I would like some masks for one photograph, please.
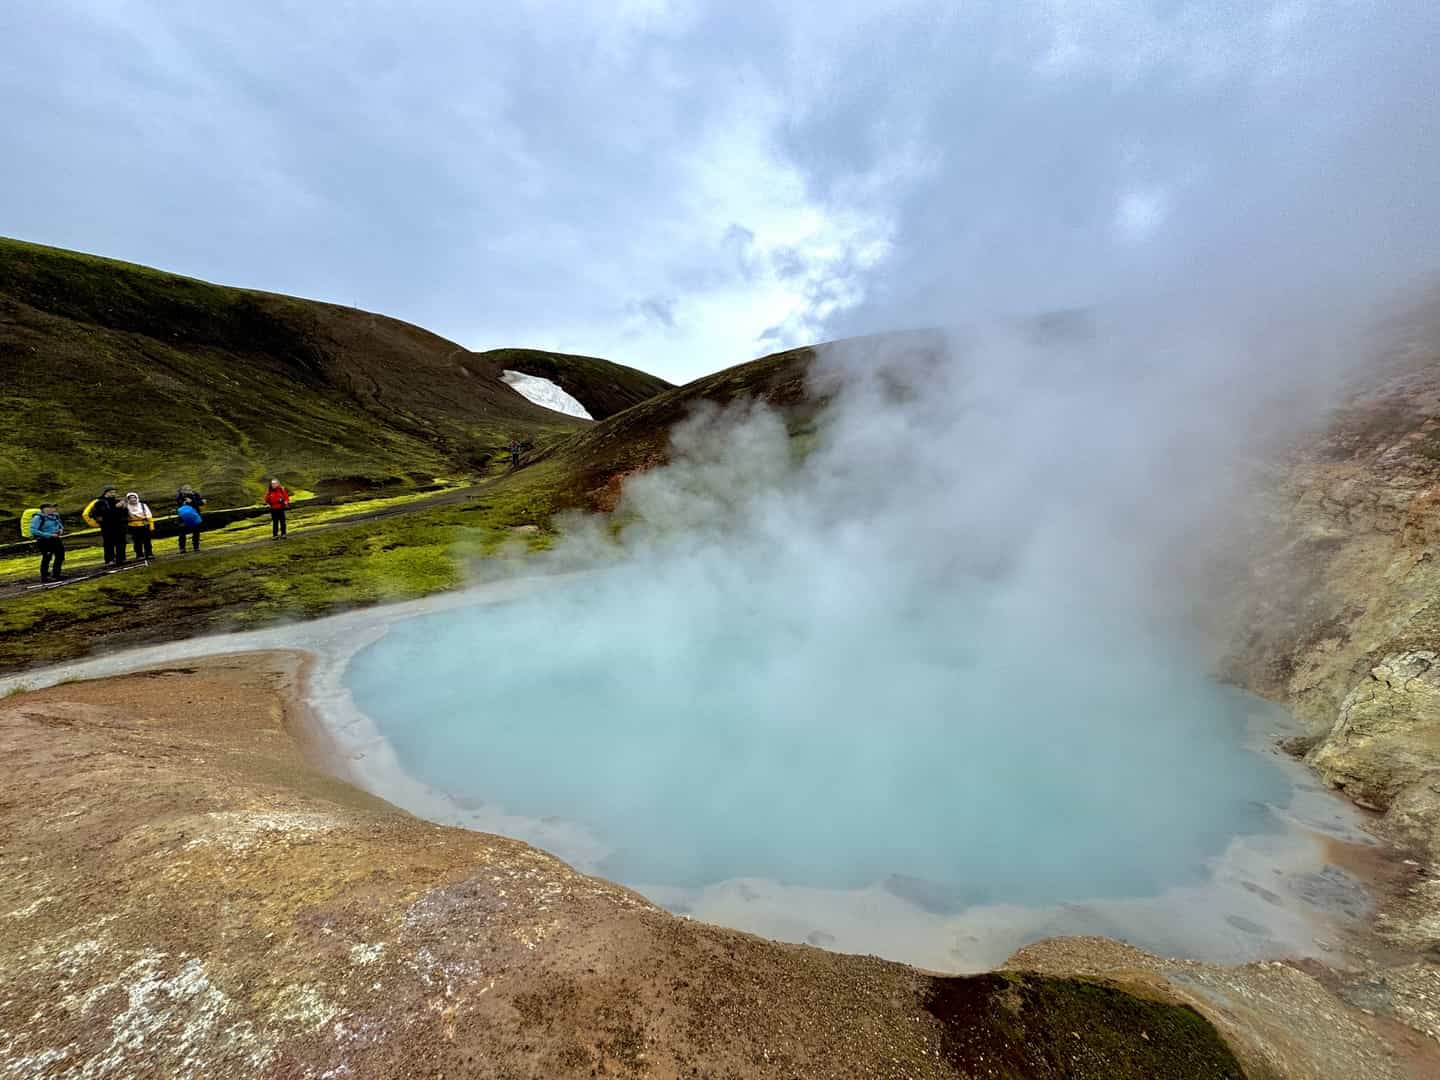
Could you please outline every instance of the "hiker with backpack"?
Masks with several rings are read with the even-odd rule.
[[[82,518],[89,527],[100,529],[104,552],[105,565],[124,566],[127,557],[126,545],[129,516],[128,510],[120,500],[116,488],[107,486],[96,499],[91,501],[82,512]]]
[[[178,490],[176,496],[177,517],[179,521],[178,541],[180,554],[186,553],[187,538],[193,542],[193,550],[198,553],[200,549],[200,535],[203,518],[199,510],[207,501],[192,485],[184,484]]]
[[[62,570],[65,557],[65,548],[62,538],[65,531],[56,504],[44,502],[30,518],[28,527],[29,535],[34,539],[41,554],[40,577],[42,582],[65,580]]]
[[[136,560],[153,558],[152,536],[154,529],[154,518],[150,508],[142,501],[137,493],[131,492],[126,494],[124,505],[127,515],[127,521],[134,550]]]
[[[269,487],[264,497],[264,501],[270,509],[272,524],[272,540],[277,540],[285,536],[287,531],[286,518],[286,511],[290,503],[290,496],[287,490],[283,487],[278,479],[272,478],[269,483]]]

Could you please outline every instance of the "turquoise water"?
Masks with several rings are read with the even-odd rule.
[[[695,887],[744,876],[838,889],[885,883],[935,911],[983,902],[1048,903],[1154,893],[1198,880],[1234,836],[1274,829],[1273,806],[1288,801],[1288,782],[1279,769],[1241,744],[1255,700],[1216,683],[1139,635],[1125,636],[1084,620],[1028,620],[984,593],[949,592],[909,603],[902,618],[866,619],[851,602],[801,615],[742,589],[711,590],[694,606],[620,573],[583,586],[548,590],[518,602],[433,614],[402,622],[352,660],[346,680],[357,705],[372,717],[410,773],[449,794],[534,819],[560,819],[587,828],[609,853],[595,870],[625,883]]]

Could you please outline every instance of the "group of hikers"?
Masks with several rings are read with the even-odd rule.
[[[133,546],[133,558],[142,562],[153,558],[154,513],[137,492],[128,492],[122,500],[116,487],[108,486],[80,514],[87,525],[100,531],[105,565],[117,568],[125,566],[129,558],[128,548]],[[41,556],[40,575],[42,583],[66,581],[63,569],[66,553],[63,539],[66,533],[57,504],[45,502],[22,523],[22,531],[35,541]],[[200,552],[203,521],[201,510],[207,500],[192,485],[180,485],[175,495],[176,517],[179,523],[178,550],[184,555],[188,545],[196,552]],[[290,494],[278,479],[272,478],[263,499],[270,512],[273,541],[287,535],[286,513],[290,505]]]

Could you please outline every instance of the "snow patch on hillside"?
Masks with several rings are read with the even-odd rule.
[[[594,419],[586,408],[576,399],[551,380],[507,369],[503,371],[502,380],[532,403],[567,415],[588,419]]]

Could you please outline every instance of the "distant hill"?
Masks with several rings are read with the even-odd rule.
[[[499,379],[505,368],[551,379],[583,403],[598,421],[670,388],[664,380],[607,360],[521,349],[473,352],[416,326],[353,308],[212,284],[118,261],[0,238],[0,515],[8,517],[46,497],[73,508],[109,482],[160,498],[187,480],[224,503],[252,502],[269,475],[282,475],[293,488],[319,491],[428,481],[431,477],[477,471],[514,436],[542,447],[590,424],[533,405]]]
[[[903,370],[908,364],[911,374],[924,371],[926,365],[944,362],[944,336],[936,330],[924,329],[882,333],[786,350],[721,370],[665,391],[558,442],[537,457],[537,465],[553,479],[555,504],[608,512],[615,507],[627,478],[665,463],[671,454],[670,430],[704,403],[721,407],[741,401],[757,401],[778,410],[793,437],[813,433],[837,384],[834,374],[816,366],[817,357],[831,349],[854,349],[861,358],[874,351],[865,362],[893,364],[892,383],[897,392],[902,392]]]
[[[800,427],[818,408],[820,399],[808,392],[807,379],[817,351],[811,347],[802,347],[743,363],[658,394],[637,405],[569,437],[549,450],[540,465],[566,478],[567,493],[559,497],[562,502],[593,510],[612,510],[626,477],[664,463],[669,457],[671,428],[703,402],[721,406],[743,400],[761,401],[783,410],[792,428]]]

